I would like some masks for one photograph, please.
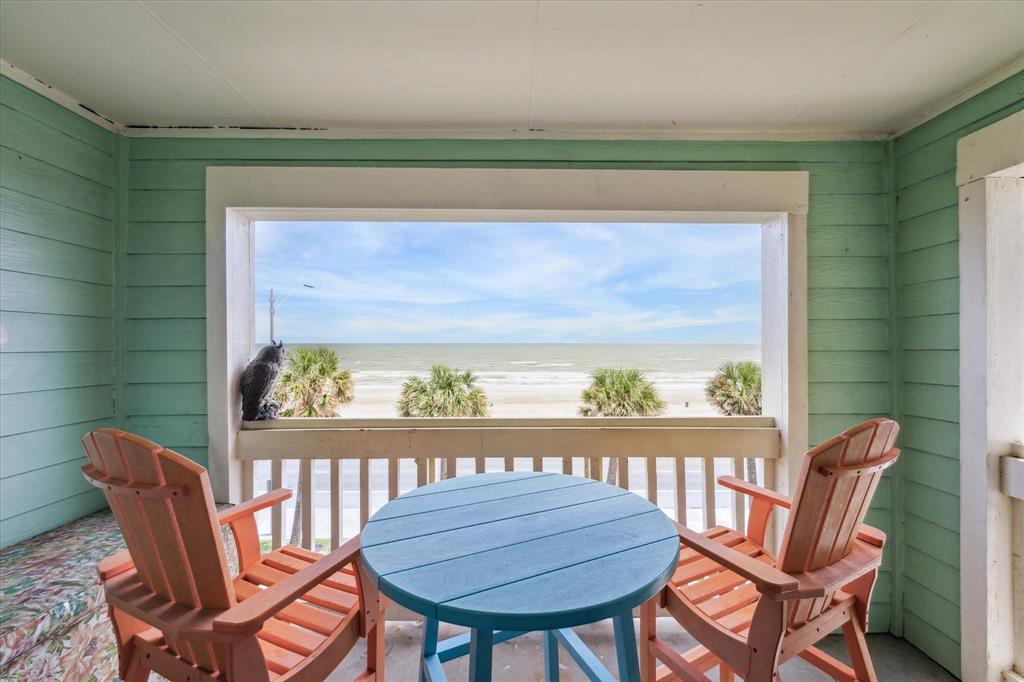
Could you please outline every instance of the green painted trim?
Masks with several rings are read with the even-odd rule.
[[[898,223],[897,162],[895,156],[895,143],[890,141],[886,145],[888,192],[888,294],[889,300],[890,366],[889,387],[891,416],[902,425],[902,367],[900,361],[901,338],[897,262],[898,252],[897,247]],[[889,545],[892,570],[892,577],[890,581],[890,604],[895,605],[890,611],[889,630],[893,634],[902,638],[904,629],[903,599],[905,550],[904,541],[903,476],[903,463],[899,462],[890,471],[890,508],[891,516]]]
[[[117,201],[115,206],[114,231],[115,254],[113,263],[114,275],[114,287],[112,304],[114,317],[113,322],[113,337],[115,346],[113,371],[114,377],[114,418],[118,428],[127,429],[126,369],[127,362],[126,327],[128,304],[126,283],[127,269],[128,212],[129,146],[128,139],[118,134],[115,146],[116,180]]]

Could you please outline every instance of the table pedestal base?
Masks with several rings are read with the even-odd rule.
[[[469,654],[470,658],[470,682],[489,682],[491,678],[493,645],[523,635],[526,631],[499,631],[472,629],[467,633],[438,642],[438,620],[427,617],[425,624],[420,677],[420,682],[447,682],[441,663]],[[559,678],[558,652],[560,646],[566,650],[592,682],[615,682],[615,678],[571,628],[543,631],[545,682],[557,682]],[[621,682],[640,682],[639,665],[632,612],[628,611],[613,618],[619,677]]]

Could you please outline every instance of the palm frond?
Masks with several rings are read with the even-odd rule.
[[[396,407],[399,415],[405,417],[480,417],[489,415],[490,405],[485,392],[476,385],[476,376],[470,371],[462,371],[454,370],[444,365],[434,365],[426,379],[418,377],[410,377],[404,382]]]

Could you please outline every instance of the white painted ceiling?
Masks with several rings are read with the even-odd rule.
[[[1,0],[0,5],[0,57],[115,121],[130,125],[323,127],[379,131],[397,130],[588,131],[650,133],[791,131],[848,134],[891,131],[908,125],[957,92],[1024,55],[1024,0],[767,2],[571,0],[384,1],[371,2],[112,0]]]

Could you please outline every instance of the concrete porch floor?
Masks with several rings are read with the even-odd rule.
[[[869,644],[879,681],[910,680],[917,682],[950,682],[956,679],[936,663],[905,641],[884,633],[869,636]],[[543,674],[541,639],[537,632],[495,646],[493,664],[494,682],[542,682]],[[387,624],[385,677],[390,681],[401,682],[417,680],[423,626],[421,621],[394,621]],[[575,629],[580,636],[611,671],[617,671],[611,620]],[[794,659],[781,667],[782,678],[787,682],[818,682],[832,679],[802,660]],[[327,679],[331,682],[348,682],[365,667],[365,647],[360,644]],[[659,636],[671,643],[678,651],[685,651],[696,643],[673,619],[661,618],[658,625]],[[568,654],[562,651],[560,658],[561,680],[568,682],[585,681],[585,677]],[[443,664],[450,682],[460,682],[468,678],[468,656]],[[819,644],[822,649],[842,660],[847,660],[842,636],[832,635]],[[442,624],[440,630],[441,639],[465,632],[464,628]],[[717,679],[717,671],[712,671],[709,676]]]

